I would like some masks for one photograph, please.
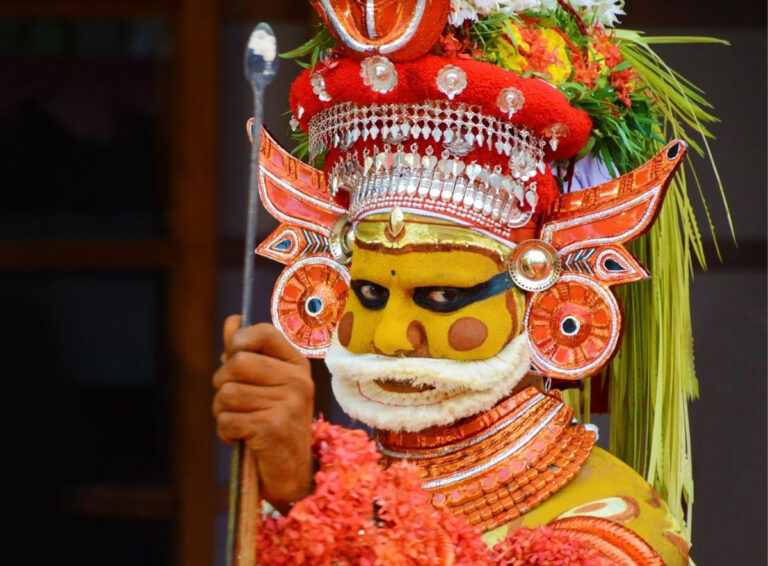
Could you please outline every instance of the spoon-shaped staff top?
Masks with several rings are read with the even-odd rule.
[[[278,73],[279,61],[276,37],[271,27],[265,23],[260,23],[255,28],[250,36],[246,50],[245,63],[245,76],[255,86],[262,88],[266,87]]]
[[[265,23],[260,23],[254,29],[250,36],[245,54],[245,76],[253,87],[254,107],[253,144],[251,154],[251,168],[249,182],[249,194],[247,216],[246,246],[244,259],[243,312],[242,324],[244,328],[251,324],[251,305],[254,275],[253,268],[257,232],[258,210],[258,197],[260,137],[263,115],[264,90],[271,83],[278,71],[279,61],[276,37],[271,27]]]

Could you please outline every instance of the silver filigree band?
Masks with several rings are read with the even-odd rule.
[[[483,114],[479,107],[457,104],[446,101],[428,101],[421,104],[401,104],[358,106],[351,103],[340,103],[320,112],[309,121],[309,151],[313,158],[323,150],[332,148],[342,152],[347,151],[360,140],[364,141],[373,140],[394,145],[424,139],[439,144],[454,157],[463,157],[476,148],[486,148],[508,158],[509,174],[517,180],[524,182],[545,170],[545,152],[546,140],[532,135],[529,131],[517,128],[504,120]]]
[[[394,152],[388,145],[381,149],[375,148],[373,155],[366,149],[360,161],[358,151],[349,152],[345,160],[336,163],[328,176],[332,195],[343,189],[350,192],[350,215],[354,218],[371,211],[390,208],[396,205],[463,219],[472,223],[478,223],[504,233],[528,224],[538,201],[535,181],[525,184],[509,176],[502,175],[500,165],[492,167],[452,158],[446,150],[438,160],[429,147],[425,155],[419,154],[415,143],[407,153],[401,144]]]

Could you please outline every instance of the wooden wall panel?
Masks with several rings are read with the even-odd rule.
[[[176,482],[178,499],[177,564],[185,566],[209,566],[213,563],[215,499],[213,454],[214,438],[210,407],[212,390],[210,382],[216,357],[214,350],[215,322],[217,173],[216,169],[218,66],[218,6],[216,0],[180,0],[176,25],[177,37],[177,71],[175,85],[175,137],[171,195],[172,233],[176,255],[171,277],[171,346],[176,375],[175,391],[177,412],[176,463]]]

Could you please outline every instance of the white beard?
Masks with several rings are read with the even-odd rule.
[[[521,334],[514,339],[497,355],[486,360],[462,361],[445,359],[394,357],[375,354],[354,354],[342,346],[335,335],[324,360],[332,376],[332,387],[338,403],[349,416],[375,428],[393,431],[416,432],[434,426],[442,426],[489,409],[512,392],[529,370],[530,356],[527,335]],[[393,392],[380,387],[375,380],[400,381],[415,387],[430,386],[435,389],[418,392]]]

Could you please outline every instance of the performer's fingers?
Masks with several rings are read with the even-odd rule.
[[[217,417],[217,432],[220,438],[226,442],[248,439],[256,435],[257,425],[252,413],[221,412]]]
[[[245,351],[258,353],[294,364],[309,367],[306,359],[297,349],[292,346],[272,324],[262,323],[247,328],[236,330],[225,343],[226,356],[231,357],[238,351]]]
[[[228,382],[223,384],[214,397],[213,412],[215,417],[223,412],[250,412],[267,410],[276,404],[285,402],[286,396],[290,398],[291,394],[274,387],[263,387],[234,382]]]
[[[256,353],[244,351],[238,351],[231,356],[228,361],[217,370],[213,377],[213,385],[216,390],[220,389],[224,383],[235,382],[268,387],[272,387],[285,385],[313,387],[310,373],[298,368],[294,364]]]
[[[226,442],[230,442],[234,440],[247,440],[250,446],[257,449],[263,446],[269,447],[287,435],[292,425],[287,419],[287,413],[272,408],[261,411],[248,413],[222,412],[217,416],[217,431],[220,438]]]
[[[223,342],[225,346],[225,350],[221,356],[221,362],[225,364],[229,357],[226,350],[226,346],[230,341],[235,332],[240,328],[242,317],[239,315],[230,315],[225,320],[223,327]]]

